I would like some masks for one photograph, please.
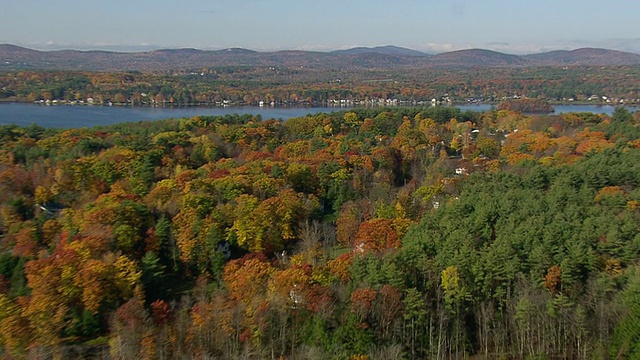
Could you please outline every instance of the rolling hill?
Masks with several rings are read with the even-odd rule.
[[[523,56],[523,58],[528,59],[539,65],[550,65],[554,66],[563,65],[579,65],[602,66],[631,65],[640,64],[640,55],[621,51],[593,48],[583,48],[569,51],[563,50],[554,51],[542,53]]]
[[[355,69],[360,68],[379,69],[405,67],[418,68],[480,68],[503,67],[640,65],[640,55],[612,50],[587,48],[568,51],[556,51],[520,56],[482,49],[461,50],[432,55],[409,49],[393,46],[385,46],[369,48],[363,47],[328,52],[296,51],[259,52],[247,49],[237,48],[209,51],[188,48],[182,49],[168,49],[140,52],[79,51],[75,50],[39,51],[8,44],[0,44],[0,71],[27,69],[104,71],[142,71],[147,72],[174,69],[196,69],[206,67],[239,66],[296,66],[323,69]]]
[[[446,67],[450,68],[461,67],[507,67],[533,65],[530,61],[522,57],[484,49],[469,49],[467,50],[461,50],[443,53],[433,56],[430,60],[430,65],[437,67]]]
[[[430,56],[430,55],[419,51],[391,45],[386,46],[372,47],[357,47],[349,49],[343,50],[337,50],[330,52],[333,54],[345,54],[352,55],[372,53],[387,55],[402,56],[415,56],[419,57]]]

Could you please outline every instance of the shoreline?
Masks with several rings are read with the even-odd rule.
[[[367,103],[357,102],[342,103],[334,102],[315,104],[303,103],[295,104],[268,104],[264,105],[237,103],[191,103],[183,104],[171,103],[155,104],[145,103],[139,104],[106,102],[102,103],[79,101],[54,100],[50,101],[41,100],[37,101],[27,101],[0,99],[0,104],[27,104],[45,106],[73,106],[106,107],[147,108],[246,108],[268,109],[271,108],[275,109],[300,108],[334,108],[338,109],[396,107],[431,107],[438,106],[447,107],[498,106],[501,102],[492,102],[488,101],[478,102],[439,102],[434,104],[430,101],[408,101],[386,102],[371,102]],[[623,107],[640,108],[640,103],[631,102],[623,103],[606,103],[589,101],[555,102],[549,101],[549,104],[555,106],[570,106]]]

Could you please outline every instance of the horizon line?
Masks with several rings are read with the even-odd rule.
[[[598,49],[612,51],[616,51],[633,54],[640,55],[640,52],[595,46],[578,46],[574,47],[562,46],[553,47],[542,46],[538,49],[524,52],[512,52],[507,50],[497,49],[490,47],[452,47],[451,49],[441,51],[419,50],[409,47],[389,44],[385,45],[377,45],[369,46],[365,45],[343,46],[334,48],[322,47],[314,48],[311,46],[306,46],[294,48],[255,49],[239,46],[221,47],[165,46],[150,44],[128,45],[117,45],[113,44],[103,45],[63,45],[57,46],[53,44],[49,45],[40,46],[17,44],[7,42],[0,45],[5,45],[18,47],[29,50],[44,52],[68,51],[89,52],[99,51],[117,53],[140,53],[167,50],[193,50],[205,52],[209,51],[244,50],[260,53],[271,53],[291,51],[325,53],[329,53],[359,49],[367,49],[372,50],[382,48],[394,48],[417,52],[426,55],[435,55],[459,51],[474,50],[482,50],[491,51],[504,54],[521,56],[532,55],[557,51],[572,51],[584,49]]]

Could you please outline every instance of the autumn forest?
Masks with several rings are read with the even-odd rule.
[[[0,345],[6,358],[223,359],[448,359],[452,358],[583,359],[635,358],[640,355],[640,114],[618,108],[612,116],[584,113],[538,116],[503,110],[474,113],[451,108],[361,108],[282,121],[251,116],[198,117],[69,130],[0,126]]]
[[[57,70],[42,71],[28,70],[0,72],[0,101],[52,101],[99,104],[107,103],[146,106],[219,105],[225,104],[242,105],[274,104],[279,105],[325,105],[343,101],[361,104],[375,104],[393,99],[405,103],[429,102],[433,99],[463,103],[471,100],[498,103],[504,99],[516,96],[547,99],[552,102],[606,103],[605,99],[617,103],[640,104],[640,66],[514,67],[466,68],[386,68],[382,69],[346,68],[305,68],[290,66],[233,66],[147,72],[130,71],[112,72],[67,71]]]

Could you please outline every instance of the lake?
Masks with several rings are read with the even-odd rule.
[[[263,119],[285,119],[304,116],[308,114],[325,113],[349,109],[338,107],[195,107],[179,107],[173,108],[110,106],[64,105],[49,106],[45,105],[22,103],[0,103],[0,125],[15,124],[21,126],[36,124],[44,127],[55,128],[70,128],[89,127],[101,125],[109,125],[119,123],[157,120],[171,118],[186,118],[199,115],[208,116],[219,116],[236,113],[241,114],[260,114]],[[555,113],[578,112],[586,112],[612,114],[616,106],[580,105],[555,105]],[[456,106],[463,110],[480,111],[489,111],[492,105],[486,104]],[[639,109],[630,107],[631,112]]]

